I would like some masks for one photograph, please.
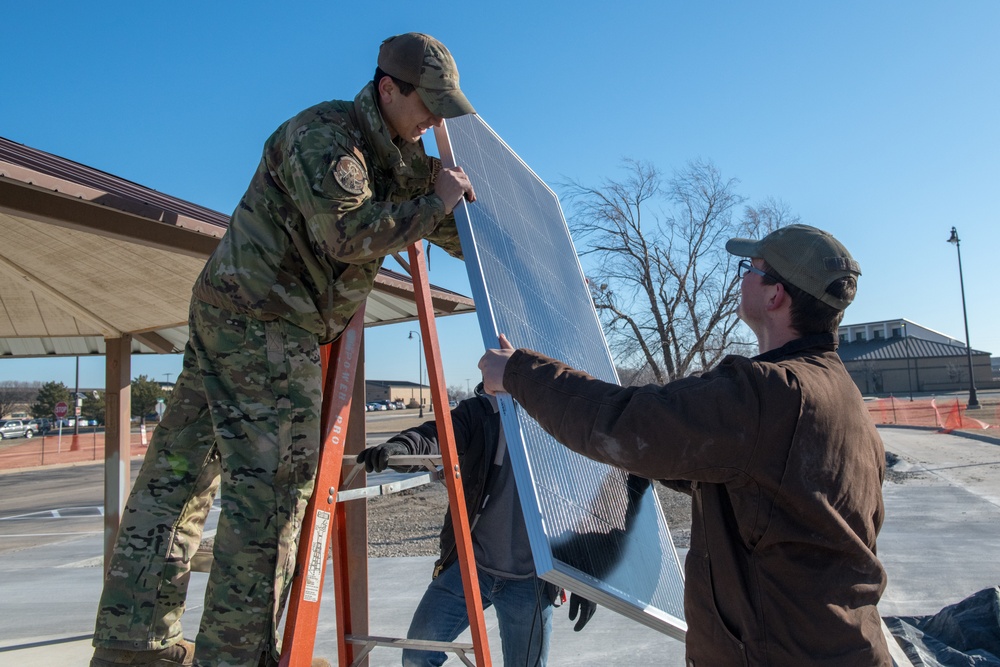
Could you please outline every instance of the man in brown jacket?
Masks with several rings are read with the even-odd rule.
[[[740,317],[757,336],[760,354],[752,358],[729,356],[711,371],[663,385],[625,388],[602,382],[533,351],[515,349],[501,336],[501,350],[488,350],[480,362],[487,392],[508,392],[540,425],[566,446],[586,456],[648,478],[684,482],[693,496],[692,544],[686,559],[685,613],[688,626],[687,667],[718,667],[755,665],[856,667],[892,665],[876,606],[886,585],[885,572],[876,556],[876,537],[883,521],[884,448],[858,393],[836,352],[838,324],[855,295],[860,268],[843,245],[826,232],[801,224],[782,228],[760,240],[732,239],[725,246],[732,255],[743,257]]]

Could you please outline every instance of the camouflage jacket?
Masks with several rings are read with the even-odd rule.
[[[371,291],[383,258],[425,237],[458,258],[462,255],[453,216],[445,214],[445,204],[433,191],[433,180],[441,163],[425,154],[423,144],[393,143],[376,104],[371,83],[352,101],[327,101],[305,110],[280,126],[266,142],[258,169],[232,217],[227,231],[204,268],[193,289],[194,297],[210,304],[264,320],[282,318],[317,335],[322,343],[336,338]]]

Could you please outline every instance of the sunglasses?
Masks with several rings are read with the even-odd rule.
[[[749,259],[739,260],[738,267],[741,276],[745,276],[748,272],[753,273],[762,277],[770,278],[772,280],[776,282],[781,282],[781,279],[773,275],[767,273],[753,266]]]

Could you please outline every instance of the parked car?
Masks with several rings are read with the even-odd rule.
[[[402,410],[406,408],[406,406],[403,400],[399,399],[398,398],[395,402],[394,400],[395,409],[400,410]]]
[[[9,419],[7,420],[0,420],[0,439],[14,438],[18,437],[31,438],[35,432],[27,421],[18,419]]]
[[[37,419],[33,419],[28,422],[29,426],[34,430],[35,434],[39,434],[43,435],[49,432],[53,427],[52,422],[46,418],[41,418]]]

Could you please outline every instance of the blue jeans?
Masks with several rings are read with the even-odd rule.
[[[502,642],[503,664],[507,667],[545,667],[548,653],[552,626],[552,601],[546,594],[546,583],[534,577],[523,579],[504,579],[478,569],[479,584],[484,608],[495,607]],[[408,638],[451,642],[469,626],[459,563],[455,562],[440,573],[429,585],[415,612],[407,634]],[[440,667],[448,657],[444,652],[403,649],[402,661],[403,667]]]

